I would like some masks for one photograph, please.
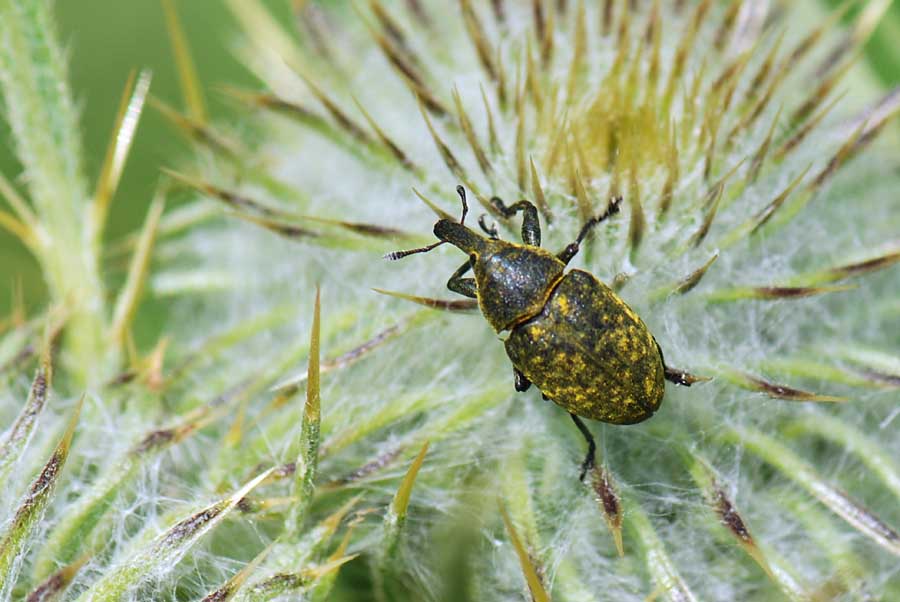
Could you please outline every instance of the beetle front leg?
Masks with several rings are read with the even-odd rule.
[[[496,223],[493,223],[489,228],[486,222],[486,215],[483,214],[479,216],[478,223],[482,230],[493,240],[499,240],[499,234]]]
[[[582,227],[575,241],[564,248],[557,256],[563,263],[568,264],[580,250],[580,245],[591,230],[613,214],[618,213],[622,197],[616,197],[611,200],[609,205],[603,213],[595,217],[590,218]]]
[[[521,200],[507,207],[499,197],[493,197],[490,202],[495,209],[506,217],[513,217],[518,211],[523,211],[523,219],[521,233],[522,239],[525,244],[539,247],[541,243],[541,230],[536,206],[529,201],[525,200]]]
[[[464,264],[457,269],[451,276],[447,283],[448,289],[461,295],[475,299],[477,299],[477,286],[474,278],[462,278],[462,276],[472,268],[471,260],[467,260]]]
[[[590,431],[581,419],[577,415],[570,413],[571,418],[588,443],[588,451],[582,463],[579,480],[583,482],[587,472],[595,466],[596,443]]]

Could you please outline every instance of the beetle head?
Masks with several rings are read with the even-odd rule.
[[[437,238],[444,242],[450,243],[469,255],[479,255],[485,252],[490,241],[471,230],[460,222],[458,222],[448,219],[441,219],[434,225],[434,233]]]

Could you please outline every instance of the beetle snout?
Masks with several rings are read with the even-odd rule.
[[[441,219],[434,225],[434,233],[437,238],[448,243],[452,244],[469,255],[480,253],[484,247],[485,241],[486,240],[465,226],[455,221],[447,219]]]

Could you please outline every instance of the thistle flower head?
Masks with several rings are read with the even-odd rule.
[[[752,2],[565,1],[297,3],[291,23],[279,23],[255,0],[228,2],[242,29],[235,50],[261,82],[258,90],[224,89],[245,112],[239,125],[208,121],[172,7],[172,30],[185,81],[186,112],[159,98],[151,102],[196,144],[196,156],[172,169],[140,237],[122,244],[133,253],[130,275],[106,326],[114,350],[103,356],[108,365],[127,365],[89,396],[82,414],[70,504],[55,504],[33,553],[15,552],[25,566],[15,591],[38,592],[59,575],[72,599],[109,600],[152,593],[175,599],[359,599],[710,600],[890,598],[897,595],[899,442],[891,435],[900,380],[897,355],[898,215],[888,141],[875,141],[899,109],[900,94],[860,101],[844,97],[858,52],[887,3],[867,2],[848,29],[839,24],[844,9],[805,26],[778,7]],[[662,407],[650,421],[627,427],[591,423],[600,460],[581,485],[577,477],[584,443],[563,410],[533,390],[517,395],[503,346],[469,301],[440,292],[464,256],[448,245],[392,263],[381,258],[392,249],[429,246],[434,217],[457,216],[455,186],[463,185],[487,233],[518,241],[520,223],[491,198],[533,201],[543,225],[542,245],[555,253],[573,241],[585,222],[616,205],[620,212],[601,223],[573,263],[608,283],[649,326],[668,364],[712,380],[667,389]],[[163,341],[151,352],[127,351],[138,296],[143,289],[173,302]],[[29,420],[18,420],[0,449],[27,446]],[[37,379],[23,416],[46,404]],[[185,197],[189,203],[163,213],[162,196]]]

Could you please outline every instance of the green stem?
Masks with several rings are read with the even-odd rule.
[[[105,304],[97,254],[89,243],[85,217],[89,190],[83,172],[81,142],[79,138],[77,112],[67,83],[64,54],[58,43],[49,3],[45,0],[0,0],[0,75],[7,118],[15,140],[18,157],[25,172],[32,202],[41,225],[37,253],[54,304],[65,306],[69,311],[66,357],[79,381],[85,384],[97,381],[103,375],[100,369],[104,345]]]

